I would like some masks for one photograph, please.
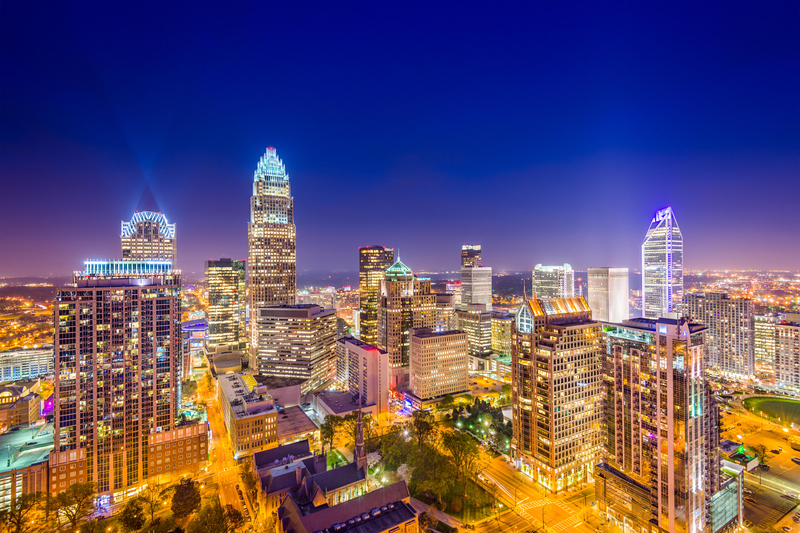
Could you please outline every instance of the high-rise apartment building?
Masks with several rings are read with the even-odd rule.
[[[671,207],[667,207],[656,212],[649,227],[642,245],[643,316],[649,318],[671,317],[676,319],[683,296],[683,244],[682,235]]]
[[[205,281],[208,293],[208,343],[214,345],[223,344],[244,348],[247,342],[246,329],[246,262],[224,258],[217,260],[209,260],[205,262]]]
[[[777,351],[777,334],[776,325],[778,321],[777,315],[754,315],[754,351],[755,373],[757,378],[773,385],[775,377],[775,360]]]
[[[512,409],[514,437],[511,444],[511,456],[521,471],[553,493],[591,481],[593,469],[601,453],[600,356],[600,324],[592,320],[590,308],[583,298],[525,300],[516,314],[512,350]]]
[[[85,272],[75,274],[73,286],[59,289],[54,307],[55,390],[54,395],[54,449],[50,456],[52,492],[64,490],[73,482],[94,482],[98,493],[118,497],[169,465],[151,461],[150,437],[175,429],[181,382],[181,296],[180,273],[172,270],[170,261],[85,261]],[[55,474],[64,471],[80,472],[77,476],[65,479]]]
[[[415,277],[410,268],[398,260],[385,271],[385,278],[381,283],[381,289],[378,305],[378,347],[389,353],[389,360],[393,370],[393,386],[398,387],[406,386],[408,382],[409,344],[409,330],[415,328],[434,327],[436,323],[436,296],[431,290],[431,279]]]
[[[128,261],[141,261],[158,260],[169,261],[175,264],[176,256],[176,223],[169,224],[166,218],[161,212],[147,211],[136,211],[130,222],[122,221],[121,226],[121,239],[122,259]]]
[[[296,304],[296,228],[294,224],[293,207],[289,177],[281,160],[277,155],[275,148],[269,147],[260,159],[254,174],[253,193],[250,204],[251,216],[248,226],[248,246],[247,275],[251,341],[250,345],[251,363],[256,363],[258,333],[256,328],[258,308]]]
[[[474,356],[483,356],[491,354],[492,344],[492,312],[487,310],[485,305],[481,304],[470,304],[465,307],[456,311],[456,328],[466,333],[468,342],[468,354]]]
[[[800,323],[783,321],[776,325],[776,347],[775,370],[775,386],[793,395],[800,394]]]
[[[730,298],[726,293],[711,292],[703,294],[687,294],[683,300],[683,314],[695,322],[707,325],[705,344],[705,368],[724,377],[740,380],[750,379],[755,375],[754,354],[754,304],[751,299],[741,298]]]
[[[457,281],[448,281],[445,286],[445,291],[448,293],[453,294],[454,300],[454,309],[459,309],[461,306],[461,295],[462,291],[461,280]]]
[[[478,267],[482,266],[482,258],[481,245],[462,245],[461,258],[461,267]]]
[[[374,346],[370,345],[351,336],[347,336],[336,340],[337,368],[337,381],[350,392],[359,394],[360,404],[364,407],[374,406],[377,413],[386,412],[388,408],[390,383],[392,376],[387,353]]]
[[[572,298],[575,296],[574,289],[574,272],[570,264],[565,263],[563,266],[544,266],[541,264],[536,264],[532,272],[533,293],[535,298],[543,299]]]
[[[601,321],[620,322],[629,318],[629,287],[628,268],[618,268],[602,267],[602,268],[588,268],[588,301],[594,320]]]
[[[468,372],[467,337],[465,333],[457,330],[443,331],[435,331],[429,328],[418,328],[410,331],[410,391],[413,396],[412,403],[416,403],[419,409],[426,401],[469,391]]]
[[[461,294],[460,309],[466,309],[470,304],[485,305],[487,310],[491,312],[492,306],[492,268],[481,266],[466,266],[461,268]]]
[[[385,277],[385,272],[394,262],[394,249],[380,246],[359,247],[359,289],[360,303],[359,338],[368,344],[376,345],[378,340],[377,326],[378,320],[378,305],[381,289],[381,284]]]
[[[492,352],[502,357],[511,357],[514,325],[514,315],[511,313],[496,311],[491,314],[491,348]]]
[[[258,308],[257,315],[256,329],[258,337],[258,345],[255,369],[259,375],[290,378],[299,378],[307,380],[301,385],[301,394],[305,394],[325,385],[336,377],[336,359],[335,348],[337,317],[334,309],[323,309],[310,303]]]
[[[604,372],[603,397],[607,463],[600,466],[596,486],[601,510],[614,520],[632,530],[650,532],[707,532],[708,502],[721,488],[718,415],[704,378],[704,347],[706,327],[683,319],[652,319],[638,318],[618,324],[604,324]],[[609,489],[609,485],[622,485],[626,494],[645,493],[637,507],[622,503]]]

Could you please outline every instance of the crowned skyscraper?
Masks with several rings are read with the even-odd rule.
[[[681,300],[683,296],[683,244],[682,235],[671,207],[667,207],[655,213],[642,245],[643,316],[647,318],[677,317]]]
[[[296,304],[296,230],[293,217],[293,203],[289,179],[284,165],[273,147],[269,147],[261,158],[254,174],[253,193],[251,200],[251,219],[248,225],[248,259],[247,263],[251,343],[251,358],[257,353],[257,308]]]

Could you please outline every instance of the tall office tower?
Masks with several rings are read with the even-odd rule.
[[[740,380],[750,379],[755,375],[754,354],[754,304],[752,300],[744,298],[730,298],[726,293],[710,292],[703,294],[687,294],[683,300],[683,315],[698,323],[704,324],[708,328],[704,346],[706,359],[703,365],[706,369],[725,377]]]
[[[777,334],[776,325],[778,321],[777,315],[754,315],[754,357],[756,377],[761,380],[774,385],[775,373],[775,361],[777,345]]]
[[[464,392],[469,390],[467,343],[467,335],[463,332],[456,330],[436,332],[429,328],[418,328],[410,331],[410,391],[413,396],[412,401],[416,408],[422,408],[426,401]]]
[[[409,330],[414,328],[434,327],[436,323],[436,295],[432,293],[430,279],[416,277],[410,268],[398,260],[385,271],[385,278],[381,283],[381,289],[378,304],[378,347],[388,352],[393,372],[393,386],[398,387],[405,387],[408,382],[409,344]]]
[[[592,480],[592,471],[601,453],[600,357],[600,324],[592,320],[590,308],[583,298],[525,300],[516,314],[512,348],[512,408],[514,437],[511,446],[512,457],[521,471],[552,492],[557,492]]]
[[[336,360],[335,345],[337,318],[334,309],[323,309],[311,303],[258,308],[257,313],[256,331],[258,337],[256,366],[252,368],[262,375],[278,377],[301,378],[306,380],[301,386],[301,394],[305,394],[327,384],[331,380],[336,379]]]
[[[502,357],[511,357],[513,331],[514,327],[514,315],[506,312],[494,311],[491,316],[491,351]]]
[[[81,472],[74,478],[52,480],[51,487],[54,492],[62,491],[73,482],[94,482],[97,493],[115,495],[157,474],[148,461],[149,440],[152,435],[173,430],[178,412],[181,359],[181,273],[172,270],[170,261],[85,261],[85,272],[75,274],[74,286],[59,289],[54,307],[55,390],[54,395],[54,447],[50,461],[52,472]]]
[[[293,216],[293,202],[289,179],[282,161],[278,158],[275,148],[269,147],[261,158],[254,173],[253,194],[251,198],[251,219],[248,225],[248,248],[247,275],[251,341],[250,346],[251,364],[256,363],[258,334],[256,326],[259,308],[296,304],[296,229]]]
[[[608,462],[598,466],[595,486],[602,511],[626,529],[649,532],[705,532],[708,524],[708,503],[721,488],[718,415],[704,378],[704,347],[706,327],[683,319],[655,319],[637,318],[618,324],[604,324],[603,398]],[[643,494],[637,505],[625,504],[620,494]]]
[[[461,297],[460,308],[465,309],[471,304],[485,305],[487,310],[491,312],[492,306],[492,267],[475,266],[477,267],[461,267]]]
[[[372,345],[376,345],[378,340],[377,326],[378,318],[378,302],[380,298],[381,284],[384,279],[386,271],[394,262],[394,249],[380,246],[359,247],[359,286],[360,308],[359,328],[361,340]]]
[[[441,331],[454,329],[456,320],[455,316],[454,295],[449,293],[435,293],[436,317],[434,328]]]
[[[224,344],[244,348],[247,342],[246,329],[246,262],[224,258],[217,260],[209,260],[205,262],[205,281],[208,292],[208,342],[213,345]]]
[[[652,220],[642,245],[643,316],[647,318],[676,317],[683,297],[683,244],[682,235],[671,207],[667,207],[656,212]]]
[[[462,245],[461,258],[461,267],[478,267],[482,266],[482,258],[481,245]]]
[[[465,307],[456,311],[456,328],[466,333],[468,341],[468,351],[469,355],[478,356],[490,355],[492,347],[492,312],[486,310],[485,304],[470,304]]]
[[[541,264],[536,264],[532,272],[533,292],[535,298],[543,299],[574,298],[574,272],[570,264],[565,263],[563,266],[544,266]]]
[[[602,267],[602,268],[588,268],[588,301],[594,320],[609,322],[620,322],[629,318],[629,291],[628,268],[618,268]]]
[[[336,340],[337,368],[337,380],[343,387],[351,392],[360,394],[362,408],[376,406],[377,413],[388,411],[390,381],[392,376],[387,353],[374,346],[367,344],[349,335]]]
[[[445,289],[447,293],[453,294],[454,298],[453,304],[455,309],[459,309],[461,306],[461,302],[462,288],[461,281],[448,281],[445,286]]]
[[[169,224],[166,218],[161,212],[147,211],[136,211],[130,222],[122,221],[121,226],[121,239],[122,259],[129,261],[163,260],[175,263],[176,257],[176,224]]]
[[[797,395],[800,391],[800,323],[784,321],[776,325],[776,348],[775,371],[775,386],[791,394]]]

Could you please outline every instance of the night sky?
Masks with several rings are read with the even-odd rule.
[[[485,263],[497,271],[530,269],[535,263],[638,267],[640,245],[654,211],[671,204],[685,237],[685,268],[800,269],[800,4],[796,2],[631,2],[627,5],[539,3],[431,2],[222,2],[217,9],[187,2],[35,3],[4,0],[0,14],[0,276],[69,275],[86,258],[118,258],[120,221],[130,218],[147,183],[178,234],[178,268],[199,274],[207,258],[246,258],[252,174],[266,146],[275,146],[290,175],[294,199],[299,271],[357,270],[357,246],[380,244],[397,248],[404,262],[416,270],[457,268],[461,243],[482,243]]]

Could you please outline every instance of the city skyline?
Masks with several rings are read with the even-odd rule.
[[[0,228],[14,228],[0,233],[0,276],[67,275],[86,257],[117,258],[118,242],[105,229],[130,217],[146,185],[151,187],[167,220],[179,225],[182,272],[200,274],[206,258],[247,257],[246,209],[253,167],[266,146],[275,146],[291,172],[298,216],[297,271],[356,270],[358,246],[390,245],[419,270],[457,270],[457,246],[474,241],[483,244],[484,263],[496,271],[526,271],[536,264],[572,264],[578,271],[594,266],[636,266],[643,220],[662,207],[673,206],[689,241],[685,269],[791,269],[800,263],[800,247],[791,222],[800,187],[800,126],[795,98],[800,90],[800,39],[794,29],[797,5],[690,9],[656,14],[648,5],[622,9],[588,8],[578,16],[564,8],[540,13],[534,5],[497,13],[464,12],[454,20],[445,6],[430,7],[423,18],[389,6],[373,7],[332,27],[330,7],[309,13],[295,6],[279,6],[267,14],[283,21],[274,36],[277,47],[231,32],[231,27],[198,9],[164,12],[157,22],[129,6],[94,10],[63,6],[41,13],[7,5],[0,40],[4,75],[0,145]],[[335,208],[355,204],[381,205],[381,211],[403,213],[406,225],[378,217],[367,225]],[[517,196],[564,198],[588,208],[566,210],[555,224],[552,211],[515,202]],[[465,209],[480,209],[479,200],[496,223],[472,225],[461,220]],[[202,24],[227,44],[220,51],[194,36]],[[71,239],[58,232],[69,206],[91,201],[92,209],[75,209],[70,213]],[[231,12],[232,21],[261,20],[265,12]],[[416,236],[427,227],[437,227],[439,238],[425,241]],[[365,21],[385,18],[394,20],[384,33]],[[535,32],[517,28],[525,20],[542,20]],[[499,225],[549,231],[497,232]],[[639,19],[649,20],[648,32],[639,31]],[[105,22],[128,19],[126,29]],[[402,29],[417,27],[422,37]]]

